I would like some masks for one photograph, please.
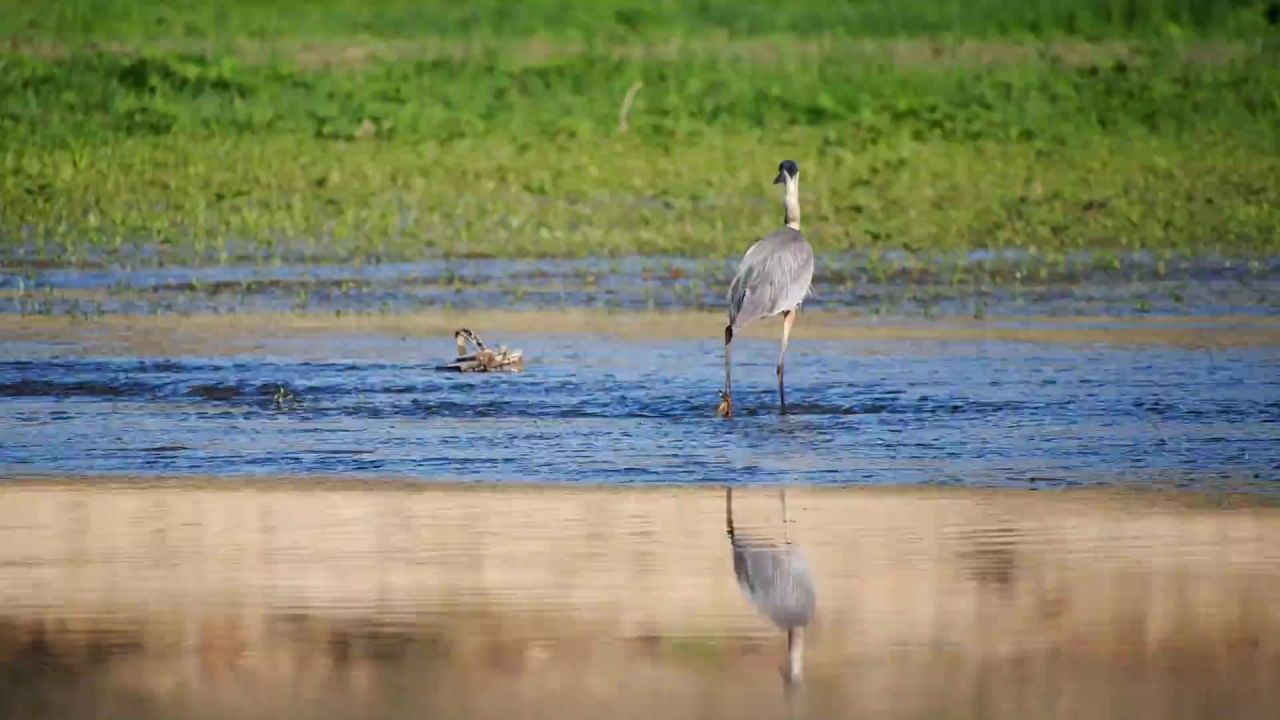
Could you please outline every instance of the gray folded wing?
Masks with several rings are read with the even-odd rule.
[[[788,227],[784,228],[760,240],[748,249],[730,286],[729,295],[729,322],[735,329],[756,320],[796,308],[804,299],[811,285],[814,268],[814,258],[812,249],[799,231]]]

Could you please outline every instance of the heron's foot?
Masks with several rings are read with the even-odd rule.
[[[717,416],[727,418],[732,416],[732,396],[724,391],[720,391],[720,397],[721,399],[716,412]]]

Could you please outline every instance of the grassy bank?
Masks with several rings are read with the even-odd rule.
[[[280,3],[238,13],[239,4],[157,6],[61,3],[62,10],[4,14],[11,41],[0,57],[0,251],[9,264],[392,260],[436,256],[733,255],[781,220],[771,180],[778,161],[789,156],[802,166],[806,229],[821,252],[905,250],[917,256],[952,255],[979,248],[1022,248],[1051,258],[1079,250],[1265,256],[1280,249],[1280,58],[1268,42],[1229,37],[1245,16],[1217,5],[1181,25],[1200,39],[1088,42],[1063,35],[1054,40],[858,39],[838,31],[878,24],[840,20],[863,4],[842,5],[824,35],[654,37],[652,33],[680,20],[686,30],[712,26],[718,4],[656,4],[651,23],[610,41],[625,4],[608,3],[565,24],[558,38],[533,34],[559,18],[556,4],[528,3],[507,22],[489,4],[449,5],[434,23],[405,20],[418,4],[392,3],[358,23],[356,5],[333,1],[330,16]],[[817,4],[799,3],[777,26],[801,31]],[[488,29],[479,36],[465,37],[464,6]],[[1119,29],[1141,35],[1172,26],[1143,21]],[[625,95],[640,83],[623,130],[619,117]],[[163,14],[187,29],[162,36]],[[1192,15],[1196,2],[1160,4]],[[744,11],[749,30],[767,29]],[[437,35],[411,35],[428,24]]]
[[[870,0],[605,0],[577,1],[535,0],[513,3],[502,0],[172,0],[61,0],[55,4],[12,0],[0,0],[0,33],[74,40],[165,42],[178,38],[202,39],[371,36],[397,38],[429,36],[523,37],[534,34],[575,35],[609,39],[727,31],[735,34],[830,33],[876,37],[927,34],[953,34],[994,37],[1075,35],[1097,39],[1121,36],[1246,35],[1259,33],[1276,23],[1269,0],[895,0],[889,3]]]

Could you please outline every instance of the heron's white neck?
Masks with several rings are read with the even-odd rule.
[[[803,677],[803,661],[804,631],[802,627],[788,628],[788,661],[786,670],[789,682],[794,683],[800,682]]]
[[[800,225],[799,184],[798,177],[793,178],[789,177],[785,179],[784,190],[784,196],[785,226],[799,231]]]

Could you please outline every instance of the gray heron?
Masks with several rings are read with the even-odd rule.
[[[784,185],[784,227],[754,243],[743,256],[728,293],[728,310],[729,322],[724,331],[725,385],[718,410],[719,416],[728,417],[732,415],[731,364],[731,343],[735,331],[759,319],[781,314],[783,320],[781,348],[776,370],[780,410],[785,413],[784,364],[789,336],[800,306],[810,290],[814,268],[814,255],[811,247],[800,231],[799,170],[795,162],[785,159],[779,166],[779,171],[774,183]]]
[[[787,633],[788,659],[784,671],[784,679],[788,684],[799,682],[803,674],[803,631],[813,617],[816,601],[816,593],[807,563],[797,547],[789,539],[785,488],[781,490],[784,542],[780,544],[748,536],[734,530],[732,488],[726,489],[726,529],[732,548],[734,570],[739,586],[757,611]]]

